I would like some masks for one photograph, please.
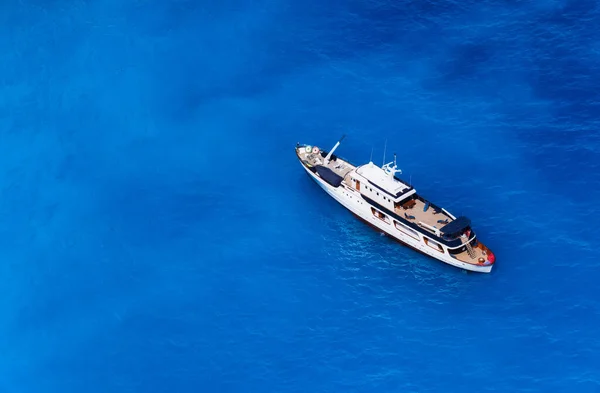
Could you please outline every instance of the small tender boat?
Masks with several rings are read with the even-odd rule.
[[[397,169],[395,154],[394,161],[378,167],[371,162],[358,167],[333,154],[344,138],[343,136],[329,152],[312,145],[296,145],[296,154],[303,167],[313,180],[333,198],[365,222],[411,248],[451,265],[470,271],[489,273],[495,262],[495,257],[488,247],[479,242],[468,218],[463,216],[455,217],[451,213],[427,200],[418,194],[413,186],[400,179],[396,174],[402,172]]]

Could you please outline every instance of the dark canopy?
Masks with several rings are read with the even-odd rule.
[[[447,236],[455,236],[459,235],[466,229],[471,226],[471,222],[466,216],[461,216],[452,221],[439,229],[441,233]]]
[[[320,177],[328,183],[334,187],[339,187],[343,180],[343,178],[335,173],[334,171],[324,166],[318,165],[317,167],[316,165],[316,170]]]

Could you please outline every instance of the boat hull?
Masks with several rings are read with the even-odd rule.
[[[372,206],[363,199],[359,192],[343,184],[338,187],[331,186],[322,179],[301,162],[300,163],[309,176],[330,196],[360,219],[375,229],[382,232],[396,240],[402,244],[411,248],[423,254],[431,257],[445,263],[465,270],[483,273],[490,273],[492,269],[493,265],[476,265],[463,262],[451,256],[446,252],[441,252],[427,245],[420,239],[416,239],[405,234],[396,229],[393,224],[385,222],[373,215],[371,211]]]

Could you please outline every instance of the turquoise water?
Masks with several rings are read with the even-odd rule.
[[[599,392],[599,264],[596,252],[600,191],[598,106],[600,86],[598,7],[591,1],[538,1],[525,4],[509,1],[230,1],[222,2],[105,0],[69,2],[6,1],[0,7],[0,392],[516,392]],[[381,160],[386,139],[388,156],[397,152],[399,166],[421,194],[454,213],[470,216],[479,237],[498,257],[492,275],[468,274],[398,245],[362,224],[311,181],[298,163],[293,149],[297,141],[329,149],[343,133],[347,136],[337,153],[357,163]]]

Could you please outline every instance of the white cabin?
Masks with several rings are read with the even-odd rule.
[[[370,163],[358,167],[355,171],[350,173],[351,176],[352,186],[362,194],[390,210],[394,210],[400,203],[416,193],[416,190],[412,187],[394,177],[394,173],[383,169],[370,162]]]

